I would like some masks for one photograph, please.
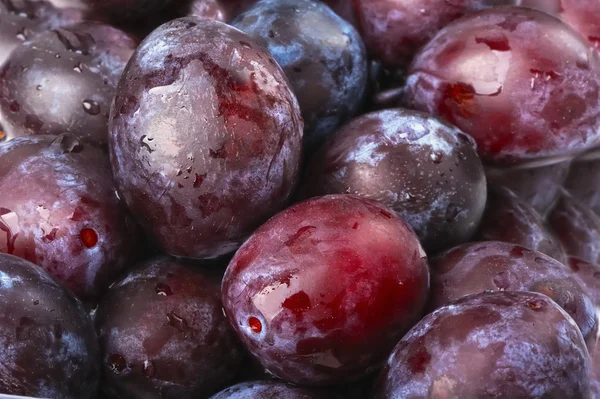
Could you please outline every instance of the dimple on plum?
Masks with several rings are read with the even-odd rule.
[[[245,345],[267,370],[286,381],[309,385],[324,385],[349,381],[376,369],[399,338],[420,317],[428,295],[429,275],[426,256],[411,228],[388,208],[376,202],[349,195],[332,195],[308,200],[285,210],[260,227],[238,251],[227,269],[222,286],[223,303],[228,318]]]
[[[405,100],[409,107],[442,116],[476,140],[479,152],[485,162],[501,165],[516,164],[547,164],[571,157],[597,145],[600,139],[600,59],[585,40],[568,26],[555,18],[537,10],[515,7],[498,7],[465,17],[445,27],[419,52],[408,71]]]
[[[17,138],[0,146],[0,216],[0,252],[16,255],[39,265],[64,284],[82,299],[91,300],[97,299],[121,270],[136,254],[136,248],[140,240],[139,228],[128,214],[124,204],[117,198],[107,155],[98,148],[83,143],[73,136],[66,134],[58,136],[33,136]]]
[[[120,398],[179,398],[183,399],[206,398],[226,386],[235,376],[242,358],[241,347],[222,311],[220,296],[220,274],[210,270],[210,265],[189,263],[167,258],[156,258],[138,265],[113,285],[98,307],[95,320],[103,354],[103,391]]]
[[[3,116],[3,126],[9,138],[28,135],[71,133],[90,143],[106,146],[108,141],[107,132],[110,107],[119,78],[137,43],[130,36],[111,26],[94,22],[83,22],[66,28],[59,28],[41,33],[14,50],[0,73],[0,106]]]
[[[258,226],[275,213],[286,203],[297,180],[302,150],[303,124],[297,102],[281,69],[269,54],[249,36],[230,26],[211,20],[188,17],[174,20],[163,25],[146,38],[134,54],[121,79],[111,113],[110,130],[110,147],[113,169],[119,191],[139,222],[164,251],[172,255],[199,258],[215,257],[233,251]]]
[[[332,137],[313,158],[304,177],[303,190],[305,195],[318,195],[342,193],[350,193],[380,201],[390,207],[412,226],[427,251],[435,252],[469,240],[476,231],[485,206],[486,198],[486,183],[484,171],[471,138],[452,126],[436,118],[419,112],[400,109],[391,109],[364,115],[350,122]]]
[[[367,82],[367,61],[365,48],[359,33],[349,24],[322,3],[310,0],[262,0],[234,20],[232,24],[253,37],[267,48],[285,72],[298,99],[305,125],[304,141],[309,151],[321,143],[343,123],[355,114],[362,101]]]
[[[431,262],[432,275],[430,307],[435,309],[448,304],[452,301],[465,296],[490,290],[511,291],[529,291],[542,293],[550,297],[574,319],[590,347],[594,346],[599,325],[594,302],[586,293],[567,267],[554,259],[539,252],[515,244],[491,241],[478,243],[464,244],[435,257]]]

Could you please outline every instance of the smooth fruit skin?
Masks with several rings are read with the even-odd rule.
[[[92,144],[106,147],[108,139],[107,131],[110,108],[121,73],[137,45],[136,41],[124,32],[109,25],[95,22],[83,22],[64,28],[59,28],[39,34],[32,39],[15,48],[0,72],[0,107],[3,117],[3,125],[9,139],[20,136],[71,133]]]
[[[220,296],[220,275],[215,271],[210,271],[207,264],[194,264],[163,257],[149,260],[135,267],[119,281],[113,285],[98,307],[95,320],[103,354],[103,390],[119,398],[128,399],[174,398],[178,399],[207,398],[230,383],[235,376],[242,359],[242,352],[238,341],[222,312]]]
[[[99,361],[100,355],[97,339],[91,320],[81,303],[67,290],[61,286],[38,266],[19,258],[4,254],[0,254],[0,338],[0,345],[3,349],[0,353],[0,393],[46,398],[69,399],[73,398],[92,399],[96,397],[96,391],[100,377]]]
[[[304,143],[309,151],[319,145],[341,125],[353,116],[361,104],[367,83],[367,57],[363,42],[358,32],[347,22],[322,3],[310,0],[262,0],[231,22],[235,27],[247,33],[264,46],[283,69],[298,99],[305,125]]]
[[[577,159],[572,162],[564,186],[571,195],[584,205],[590,208],[600,217],[600,159],[596,157],[589,159],[582,157]]]
[[[14,255],[28,260],[40,266],[60,281],[82,299],[93,301],[100,297],[123,268],[136,254],[136,249],[141,240],[139,229],[129,215],[123,202],[117,198],[107,155],[98,148],[83,143],[73,136],[66,134],[59,136],[39,136],[21,137],[0,145],[0,252]]]
[[[253,399],[262,398],[285,399],[334,399],[338,398],[329,392],[293,386],[279,381],[252,381],[238,384],[226,389],[215,395],[210,399]]]
[[[561,241],[567,255],[579,258],[588,262],[596,264],[600,263],[600,218],[589,208],[585,206],[563,189],[557,202],[547,218],[547,222]]]
[[[97,12],[122,21],[135,20],[139,20],[161,11],[170,4],[178,0],[83,0],[84,4]]]
[[[490,241],[459,246],[436,257],[431,260],[431,288],[430,309],[436,309],[462,297],[486,291],[523,291],[540,292],[550,297],[574,319],[591,348],[595,345],[598,323],[594,301],[589,297],[568,267],[541,253],[514,244]]]
[[[600,87],[600,58],[579,35],[568,26],[555,18],[537,10],[514,7],[499,7],[474,14],[456,21],[442,29],[416,56],[408,72],[405,101],[408,107],[442,116],[476,140],[479,153],[484,162],[499,165],[553,163],[578,154],[597,145],[600,139],[600,103],[598,99]]]
[[[555,16],[571,26],[590,42],[593,48],[600,49],[600,3],[596,0],[516,0],[516,5],[538,9]]]
[[[600,308],[600,265],[590,263],[574,257],[569,257],[568,261],[565,264],[569,266],[573,272],[574,277],[578,280],[588,295],[593,301],[598,308]]]
[[[376,202],[349,195],[332,195],[308,200],[285,210],[260,227],[238,251],[227,268],[222,285],[223,305],[229,320],[247,348],[268,371],[289,382],[308,385],[324,385],[345,382],[360,377],[377,368],[396,342],[420,317],[429,293],[429,274],[426,256],[411,228],[388,208]]]
[[[486,209],[475,238],[476,241],[502,241],[520,245],[545,254],[564,264],[567,262],[567,257],[560,242],[554,233],[546,225],[543,219],[530,205],[507,188],[490,186],[488,190]]]
[[[570,161],[566,161],[549,165],[534,167],[500,168],[486,167],[486,175],[488,182],[496,185],[505,187],[511,190],[528,203],[543,217],[547,215],[558,198],[562,187],[566,180],[569,173],[570,165]]]
[[[110,155],[119,192],[139,222],[164,251],[172,255],[195,258],[215,257],[235,250],[253,230],[285,205],[297,181],[301,156],[303,124],[297,102],[282,71],[270,55],[247,35],[220,22],[189,17],[175,20],[161,26],[145,39],[132,57],[121,79],[111,112],[110,129]]]
[[[304,194],[313,196],[329,194],[351,193],[382,202],[391,208],[415,230],[427,252],[436,252],[468,241],[476,231],[484,209],[486,200],[486,183],[484,171],[472,139],[454,127],[432,116],[414,111],[399,109],[392,109],[367,114],[353,120],[334,135],[313,158],[304,177],[303,188]]]
[[[589,398],[589,379],[587,372],[590,364],[589,355],[582,336],[572,319],[548,297],[537,293],[515,292],[496,292],[468,296],[444,307],[425,317],[401,340],[390,357],[381,378],[375,399],[417,398]]]
[[[382,61],[385,66],[391,68],[406,67],[417,52],[424,45],[441,29],[455,19],[482,9],[485,7],[486,0],[438,0],[416,1],[376,0],[349,0],[353,3],[360,30],[367,44],[370,55]]]

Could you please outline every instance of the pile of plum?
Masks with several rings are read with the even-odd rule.
[[[600,0],[0,0],[0,394],[57,399],[415,399],[527,398],[588,399],[600,397]]]

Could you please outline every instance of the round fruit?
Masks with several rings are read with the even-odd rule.
[[[397,341],[421,315],[429,293],[429,277],[426,256],[411,228],[390,209],[376,202],[349,195],[332,195],[309,200],[296,205],[275,216],[257,230],[238,251],[227,269],[222,286],[224,308],[231,323],[246,346],[268,371],[289,382],[311,385],[324,385],[352,380],[377,368]]]
[[[32,397],[66,399],[75,398],[94,399],[100,376],[99,360],[100,356],[97,340],[91,320],[81,303],[40,268],[32,263],[10,255],[0,254],[0,301],[2,305],[0,312],[0,345],[3,349],[0,353],[0,392],[5,394],[26,395]]]
[[[139,222],[164,251],[172,255],[199,258],[215,257],[233,251],[258,226],[275,213],[286,203],[297,180],[301,156],[303,124],[297,102],[282,71],[272,57],[247,35],[220,22],[188,17],[168,22],[149,35],[136,51],[122,76],[111,113],[110,134],[111,159],[118,189]]]
[[[384,399],[416,397],[423,398],[482,398],[486,397],[507,398],[589,398],[589,379],[587,372],[590,364],[588,352],[580,332],[571,318],[548,297],[536,293],[514,292],[498,292],[471,295],[442,308],[427,316],[408,333],[396,347],[383,371],[376,398]]]
[[[242,357],[238,341],[222,312],[220,296],[220,276],[201,267],[206,265],[189,264],[166,258],[159,258],[147,262],[131,270],[122,280],[113,285],[99,306],[96,315],[96,325],[103,352],[103,389],[110,394],[120,398],[206,398],[225,386],[234,378]]]
[[[571,195],[577,199],[581,204],[591,208],[600,217],[600,158],[595,157],[591,159],[584,157],[576,159],[572,162],[569,171],[568,176],[564,185]]]
[[[129,36],[116,28],[96,22],[83,22],[76,25],[44,32],[16,48],[8,59],[0,74],[0,103],[4,127],[9,138],[30,135],[71,133],[91,143],[106,146],[108,140],[107,131],[110,107],[119,78],[137,43]]]
[[[573,156],[597,145],[600,140],[600,59],[585,40],[564,23],[540,11],[515,7],[500,7],[480,12],[461,19],[445,27],[419,53],[410,67],[405,94],[408,107],[442,116],[476,140],[479,153],[486,162],[504,165],[518,163],[551,163]]]
[[[457,129],[435,118],[419,112],[397,109],[376,112],[361,116],[343,127],[313,158],[304,179],[304,193],[311,195],[350,193],[380,201],[391,208],[413,227],[427,251],[435,252],[467,241],[475,233],[486,203],[486,182],[483,168],[471,139]]]
[[[74,136],[66,134],[58,136],[39,136],[21,137],[0,145],[0,252],[16,255],[37,264],[55,277],[82,299],[93,300],[100,296],[115,277],[132,258],[139,236],[135,224],[129,217],[124,205],[116,196],[108,158],[100,149],[82,143]]]
[[[328,392],[297,387],[282,382],[274,381],[253,381],[238,384],[226,389],[210,398],[213,399],[254,399],[263,398],[286,399],[333,399],[337,398]]]
[[[568,268],[554,259],[543,254],[514,244],[499,242],[483,242],[462,245],[444,253],[432,260],[431,308],[436,309],[464,296],[490,290],[511,291],[529,291],[542,293],[550,297],[574,319],[589,345],[594,346],[598,329],[598,318],[596,314],[595,305]]]
[[[241,15],[233,22],[233,26],[247,33],[266,47],[285,72],[297,96],[305,123],[305,132],[304,141],[309,149],[314,148],[348,119],[355,114],[362,101],[367,82],[367,60],[365,48],[359,33],[349,24],[322,3],[309,0],[262,0]]]

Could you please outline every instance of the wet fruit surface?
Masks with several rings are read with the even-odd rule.
[[[30,135],[71,133],[90,143],[106,146],[108,140],[107,130],[110,107],[120,75],[137,44],[130,36],[111,26],[93,22],[84,22],[67,28],[59,28],[39,34],[29,41],[17,47],[8,59],[0,74],[0,105],[3,116],[3,126],[9,138]]]
[[[464,298],[427,316],[402,339],[393,352],[384,370],[376,399],[406,397],[441,398],[471,398],[482,397],[531,398],[538,397],[583,398],[589,395],[589,382],[587,375],[589,356],[580,332],[569,316],[546,296],[535,293],[513,292],[500,292],[475,295]]]
[[[213,257],[233,251],[258,226],[285,204],[297,179],[300,160],[303,124],[297,103],[282,71],[271,57],[247,35],[222,23],[189,17],[172,21],[155,30],[139,47],[126,69],[119,85],[111,115],[110,146],[113,168],[119,191],[146,232],[169,254],[190,257]],[[208,39],[198,42],[198,34]]]
[[[600,86],[600,65],[598,56],[579,35],[557,19],[539,11],[509,7],[502,7],[481,12],[461,19],[445,27],[417,55],[409,70],[405,100],[409,107],[440,115],[477,140],[479,153],[486,162],[500,164],[549,162],[572,156],[596,145],[600,137],[600,103],[598,97]]]
[[[252,381],[238,384],[226,389],[210,398],[213,399],[247,399],[266,398],[289,399],[336,399],[337,397],[328,392],[312,389],[297,387],[282,382],[274,381]]]
[[[420,316],[428,294],[428,269],[426,257],[411,229],[388,208],[375,202],[348,195],[332,195],[309,200],[289,208],[266,223],[242,246],[230,263],[223,281],[223,303],[228,318],[245,345],[269,372],[288,381],[310,385],[322,385],[351,380],[377,368],[396,341]]]
[[[0,216],[0,252],[16,255],[39,265],[69,288],[82,299],[91,300],[97,299],[134,255],[140,239],[139,232],[122,203],[115,195],[115,188],[106,154],[91,145],[84,144],[72,135],[65,134],[60,136],[34,136],[17,138],[0,146]]]
[[[73,398],[94,399],[100,376],[99,361],[100,354],[92,323],[81,303],[40,268],[22,259],[4,254],[0,254],[0,301],[2,305],[0,312],[0,345],[3,349],[0,355],[0,392],[7,394],[54,398]]]
[[[351,193],[382,202],[397,212],[417,233],[426,250],[435,252],[469,240],[475,232],[484,209],[486,198],[486,183],[483,168],[471,139],[457,129],[433,117],[414,111],[396,109],[376,112],[359,117],[342,128],[313,158],[304,179],[303,190],[308,195],[318,195],[342,193]]]
[[[591,346],[595,343],[598,324],[594,302],[584,291],[567,266],[539,252],[529,250],[519,245],[500,242],[482,242],[462,245],[432,259],[432,280],[431,309],[436,309],[464,296],[490,290],[511,291],[530,291],[543,293],[551,298],[575,320],[585,338]]]
[[[532,207],[508,189],[494,186],[488,188],[488,195],[485,212],[477,234],[475,238],[478,241],[502,241],[517,244],[533,250],[541,252],[566,265],[567,258],[560,242],[552,231],[546,226],[544,221]]]
[[[103,352],[103,389],[110,394],[125,398],[206,398],[225,386],[234,378],[242,356],[238,342],[221,309],[219,275],[203,269],[203,264],[188,264],[166,258],[161,258],[148,261],[134,268],[121,280],[115,284],[104,298],[96,313],[96,325]]]
[[[319,144],[344,122],[354,115],[361,103],[367,82],[367,65],[366,52],[361,37],[354,28],[324,5],[310,0],[262,0],[233,21],[234,26],[249,34],[266,47],[285,72],[298,99],[305,124],[305,143],[310,148]]]
[[[569,194],[566,190],[562,190],[559,198],[555,206],[548,216],[547,220],[549,225],[555,232],[562,243],[567,255],[579,258],[592,263],[596,264],[600,262],[600,218],[589,208],[585,206]]]

